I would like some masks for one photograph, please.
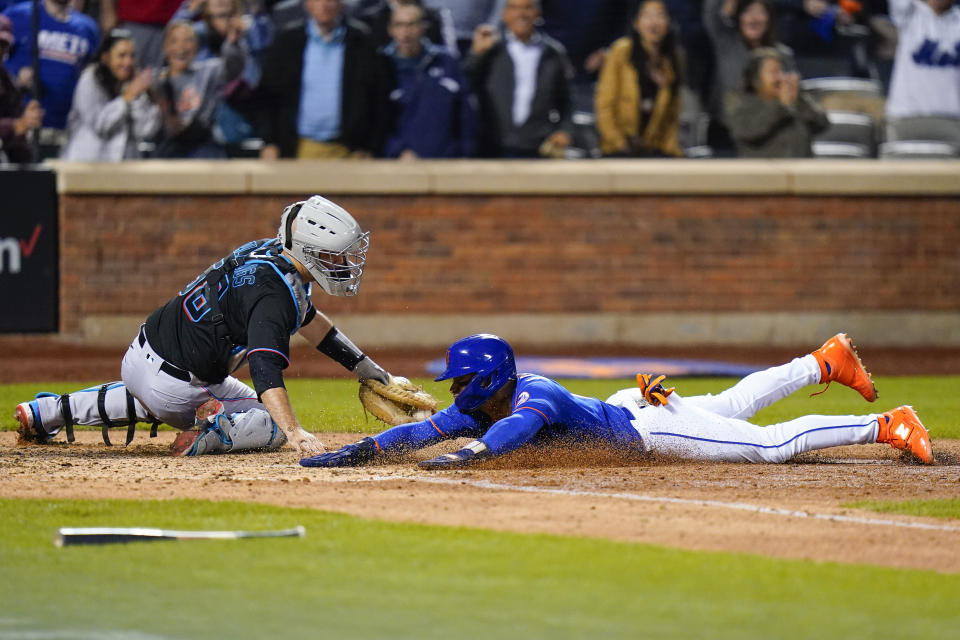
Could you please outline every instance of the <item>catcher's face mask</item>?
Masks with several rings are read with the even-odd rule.
[[[339,206],[319,196],[313,196],[309,200],[292,204],[284,210],[278,235],[282,246],[304,265],[321,287],[329,294],[340,296],[352,296],[357,294],[362,276],[369,244],[369,232],[362,232],[353,217]]]

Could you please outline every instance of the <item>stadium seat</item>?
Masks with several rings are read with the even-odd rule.
[[[873,157],[870,149],[867,145],[848,142],[823,141],[819,142],[815,141],[812,145],[813,156],[817,158],[843,158],[860,159]]]
[[[882,86],[878,81],[864,78],[842,77],[822,77],[805,79],[801,81],[800,86],[802,90],[810,93],[819,100],[824,94],[841,92],[872,96],[883,96]]]
[[[708,132],[710,124],[710,117],[708,113],[704,112],[691,113],[681,114],[679,125],[679,139],[681,147],[685,149],[706,145],[708,140]]]
[[[259,158],[260,152],[264,146],[263,140],[259,138],[248,138],[235,143],[229,143],[225,145],[227,156],[229,158]]]
[[[586,111],[574,111],[571,115],[571,120],[573,127],[571,144],[566,154],[570,158],[598,158],[602,156],[599,146],[599,138],[596,128],[596,119],[593,113]]]
[[[871,115],[857,112],[839,111],[828,111],[827,114],[830,124],[828,129],[814,136],[814,143],[848,143],[864,147],[867,151],[867,157],[874,157],[876,148],[878,131],[875,120]]]
[[[924,140],[946,142],[956,145],[960,145],[957,132],[960,128],[960,123],[957,118],[942,116],[914,116],[916,117],[898,118],[887,122],[887,139],[891,141],[910,140]]]
[[[685,147],[683,150],[686,158],[697,159],[708,159],[714,157],[714,151],[712,147],[708,145],[698,145],[690,147]]]
[[[155,142],[151,141],[141,141],[137,143],[137,149],[139,156],[139,158],[144,159],[153,157],[157,146]]]
[[[946,142],[923,140],[900,140],[881,144],[879,150],[880,159],[953,159],[960,158],[960,147]]]
[[[822,77],[801,80],[801,89],[806,92],[827,111],[843,111],[870,114],[876,122],[882,122],[885,116],[885,98],[881,84],[877,81],[863,78],[839,77]]]

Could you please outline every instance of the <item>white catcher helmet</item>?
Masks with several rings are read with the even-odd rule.
[[[291,204],[283,211],[278,236],[281,246],[304,265],[321,287],[329,294],[337,296],[352,296],[357,294],[369,245],[369,232],[362,232],[358,223],[345,209],[316,194],[307,200]]]

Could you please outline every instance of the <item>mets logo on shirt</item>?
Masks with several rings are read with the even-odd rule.
[[[528,400],[530,396],[528,392],[525,391],[518,395],[516,406],[519,406],[523,404]]]

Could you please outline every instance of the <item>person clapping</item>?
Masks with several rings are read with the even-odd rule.
[[[148,95],[152,80],[152,71],[147,69],[137,72],[134,65],[135,55],[135,44],[131,33],[124,29],[113,29],[107,34],[93,58],[93,62],[85,69],[80,78],[67,124],[67,142],[61,154],[61,159],[73,161],[117,161],[139,157],[138,143],[153,136],[160,126],[160,111]]]
[[[199,42],[194,27],[187,21],[174,20],[167,26],[164,48],[166,65],[157,78],[151,90],[160,108],[163,119],[163,131],[156,155],[165,158],[222,158],[226,156],[223,146],[213,136],[215,114],[223,100],[223,89],[242,74],[246,60],[246,52],[241,42],[242,30],[236,23],[229,30],[219,56],[201,60],[197,59]]]

